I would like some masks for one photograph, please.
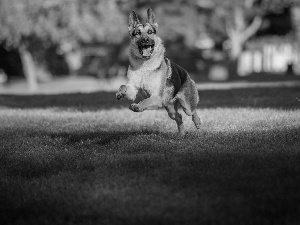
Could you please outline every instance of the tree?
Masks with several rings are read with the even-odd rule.
[[[294,32],[295,30],[295,35],[299,43],[300,41],[300,5],[296,5],[291,8],[291,16]]]
[[[237,76],[237,61],[241,54],[245,44],[252,36],[256,34],[263,22],[263,17],[268,13],[282,10],[285,7],[292,5],[293,1],[269,0],[211,0],[208,5],[206,0],[198,0],[197,3],[200,7],[206,7],[212,10],[215,16],[218,17],[218,22],[223,25],[222,28],[224,27],[224,32],[226,33],[229,50],[229,56],[231,63],[231,69],[230,73],[233,77]]]
[[[38,49],[46,49],[53,45],[59,47],[63,46],[67,43],[73,46],[78,46],[83,43],[94,42],[117,43],[121,42],[125,35],[127,34],[125,21],[127,21],[123,15],[119,10],[116,0],[47,0],[43,1],[37,0],[0,0],[0,43],[3,42],[8,47],[13,47],[18,49],[21,57],[24,73],[31,91],[35,91],[37,88],[36,63],[34,57],[38,45]],[[69,54],[68,50],[63,53]]]

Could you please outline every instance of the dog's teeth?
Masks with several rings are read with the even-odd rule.
[[[144,46],[140,46],[139,49],[140,53],[143,57],[148,58],[150,57],[153,51],[154,47],[155,46],[150,45],[146,45]]]
[[[151,46],[146,46],[146,47],[142,49],[142,55],[145,57],[149,57],[151,54],[151,48],[152,50]]]

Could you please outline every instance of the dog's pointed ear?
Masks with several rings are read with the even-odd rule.
[[[139,24],[140,24],[137,14],[133,11],[132,11],[129,16],[129,24],[128,29],[130,34],[132,30]]]
[[[156,31],[158,28],[158,24],[157,24],[155,15],[152,9],[150,7],[147,11],[147,16],[146,23],[148,23],[155,28]]]

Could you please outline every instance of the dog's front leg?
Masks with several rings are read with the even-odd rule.
[[[137,104],[135,103],[131,104],[129,108],[130,109],[135,112],[141,112],[145,110],[157,109],[161,107],[162,107],[162,98],[159,96],[152,96],[148,98],[143,100]]]

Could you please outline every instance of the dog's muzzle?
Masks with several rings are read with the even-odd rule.
[[[141,38],[141,40],[137,43],[138,45],[139,51],[143,58],[148,59],[150,58],[153,52],[155,43],[154,40],[151,39],[147,37],[145,38]]]

